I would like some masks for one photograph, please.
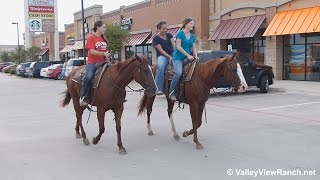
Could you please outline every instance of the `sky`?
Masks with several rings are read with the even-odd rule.
[[[24,12],[24,0],[9,0],[7,1],[1,1],[0,10],[1,29],[0,30],[0,45],[17,45],[18,41],[17,38],[17,25],[12,24],[12,22],[18,22],[19,26],[20,45],[24,43],[23,39],[23,35],[25,27]],[[73,22],[73,13],[81,10],[81,0],[58,0],[58,25],[59,31],[64,31],[64,24],[69,24]],[[103,13],[120,8],[121,5],[130,5],[144,0],[84,0],[84,9],[93,5],[103,5]]]

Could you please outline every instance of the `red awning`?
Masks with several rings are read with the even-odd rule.
[[[255,16],[252,16],[234,19],[226,20],[222,20],[218,26],[212,33],[209,39],[210,40],[226,39],[241,38],[253,37],[265,19],[265,15],[259,15]]]
[[[64,47],[60,52],[61,53],[70,52],[72,49],[72,45],[68,45]]]
[[[126,45],[127,46],[131,46],[140,45],[148,38],[151,33],[152,32],[144,32],[146,33],[131,34],[129,37],[129,39]]]
[[[36,53],[36,55],[41,56],[42,56],[50,49],[46,48],[45,49],[41,49],[40,51]]]
[[[177,33],[180,29],[181,28],[170,28],[172,29],[168,29],[167,32],[172,34],[173,36],[174,37],[175,37]],[[153,35],[146,43],[147,44],[151,44],[154,37],[160,33],[157,33]]]
[[[76,41],[74,45],[72,46],[72,50],[84,49],[83,48],[83,41],[82,40],[80,41]]]

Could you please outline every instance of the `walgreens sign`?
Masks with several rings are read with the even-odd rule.
[[[29,6],[29,12],[39,12],[50,13],[54,13],[54,7],[40,6]]]

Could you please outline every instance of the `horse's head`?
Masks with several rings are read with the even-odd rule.
[[[242,92],[246,91],[247,86],[248,87],[243,76],[240,65],[239,66],[238,61],[237,59],[239,55],[239,53],[236,53],[229,57],[222,63],[224,66],[223,71],[225,81],[230,84],[234,89],[234,90],[238,92]]]
[[[137,69],[134,73],[134,80],[140,84],[145,89],[148,96],[152,96],[155,95],[157,89],[156,86],[151,68],[148,63],[148,61],[146,57],[140,57],[136,55],[134,58],[136,60],[137,64]]]

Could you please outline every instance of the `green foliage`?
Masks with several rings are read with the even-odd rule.
[[[11,69],[9,73],[12,74],[16,74],[16,70],[15,69]]]
[[[118,52],[120,52],[124,44],[128,39],[129,35],[129,31],[127,30],[121,29],[121,27],[116,25],[108,25],[105,35],[107,38],[108,44],[108,48],[111,53]]]
[[[3,62],[10,62],[11,60],[11,58],[9,52],[5,51],[3,52],[2,52],[0,56],[0,60]]]
[[[38,61],[39,59],[37,54],[40,50],[41,52],[41,48],[37,47],[32,47],[28,49],[27,50],[27,55],[30,60],[34,61]]]

